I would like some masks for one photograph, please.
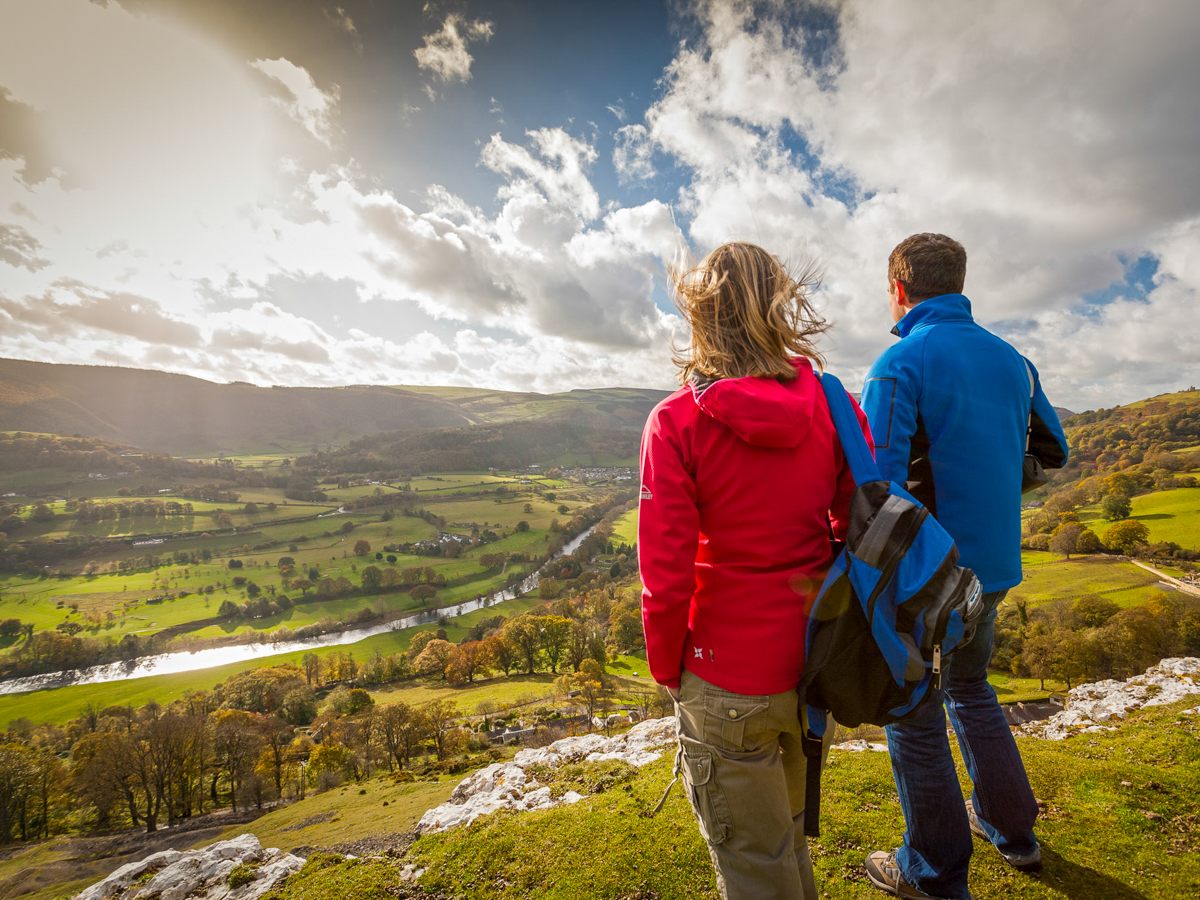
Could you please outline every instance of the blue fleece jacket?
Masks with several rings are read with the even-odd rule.
[[[951,293],[920,302],[903,317],[893,331],[902,339],[880,356],[867,375],[861,405],[870,422],[878,465],[884,478],[905,486],[926,505],[954,538],[960,553],[959,564],[974,569],[985,593],[1013,587],[1021,582],[1020,537],[1021,482],[1027,428],[1032,420],[1030,450],[1048,468],[1064,465],[1068,448],[1058,417],[1042,390],[1035,370],[1013,347],[974,322],[968,297]],[[1034,383],[1031,419],[1030,372]]]

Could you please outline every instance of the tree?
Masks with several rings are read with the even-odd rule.
[[[377,567],[372,565],[364,569],[362,573],[362,586],[365,591],[369,593],[377,593],[381,588],[383,581],[383,571]]]
[[[231,805],[236,812],[237,798],[242,782],[259,753],[261,739],[254,725],[254,719],[249,713],[239,710],[225,710],[216,714],[216,722],[214,730],[214,746],[230,787]]]
[[[506,624],[503,631],[504,636],[517,650],[520,657],[524,662],[527,674],[533,674],[537,666],[541,648],[541,629],[536,617],[527,614],[523,614],[510,619]]]
[[[240,611],[238,605],[229,600],[223,601],[218,610],[218,616],[222,618],[228,619],[237,617]]]
[[[1102,513],[1105,520],[1113,521],[1127,518],[1131,512],[1131,503],[1128,497],[1122,494],[1113,493],[1106,496],[1102,504]]]
[[[516,525],[516,532],[527,532],[530,530],[530,526],[528,522],[524,520],[519,520]]]
[[[428,601],[436,597],[437,590],[433,585],[427,584],[416,585],[409,593],[415,599],[422,601],[423,605],[427,605]]]
[[[478,562],[481,567],[487,570],[498,568],[503,564],[506,558],[505,554],[501,552],[499,553],[483,553],[478,558]]]
[[[1025,642],[1021,658],[1024,666],[1031,675],[1039,679],[1041,691],[1045,689],[1045,678],[1054,676],[1055,659],[1058,641],[1053,633],[1046,632],[1030,636]]]
[[[360,539],[355,543],[353,552],[358,556],[365,556],[370,552],[371,548],[370,542],[364,539]]]
[[[412,636],[410,640],[406,655],[410,663],[414,661],[430,641],[436,639],[439,635],[434,631],[421,631]]]
[[[561,616],[552,615],[541,617],[541,646],[551,666],[552,672],[557,673],[557,667],[571,641],[571,621]]]
[[[1076,543],[1076,552],[1082,554],[1090,554],[1098,552],[1102,546],[1099,538],[1091,529],[1084,529],[1080,535]]]
[[[420,675],[431,675],[435,673],[441,673],[445,676],[452,652],[455,650],[455,645],[448,641],[436,638],[429,641],[413,661],[413,668]]]
[[[1074,523],[1069,523],[1061,526],[1055,534],[1051,536],[1049,547],[1052,552],[1063,554],[1069,559],[1071,553],[1076,551],[1078,540],[1084,529],[1081,525]]]
[[[264,747],[263,754],[267,757],[277,796],[282,796],[283,775],[294,728],[277,716],[268,716],[260,720],[258,724]]]
[[[379,719],[378,728],[380,739],[389,758],[389,764],[394,764],[396,768],[403,769],[414,754],[421,741],[427,736],[427,726],[428,720],[408,704],[401,701],[382,707],[379,711]]]
[[[498,633],[485,637],[484,642],[488,649],[488,654],[492,666],[503,670],[505,675],[509,675],[512,669],[516,667],[520,659],[520,653],[517,647],[502,634]]]
[[[454,647],[450,654],[445,671],[447,680],[458,685],[464,682],[472,683],[476,674],[485,674],[490,668],[489,646],[481,641],[467,641]]]
[[[424,704],[419,708],[426,721],[428,734],[434,741],[438,760],[445,759],[450,753],[454,743],[450,737],[453,721],[458,715],[458,709],[455,701],[437,700]]]
[[[1104,533],[1104,543],[1108,548],[1122,553],[1126,555],[1132,555],[1139,545],[1147,544],[1149,537],[1149,530],[1145,524],[1136,520],[1127,519],[1110,526]]]
[[[1086,628],[1100,627],[1107,623],[1121,608],[1117,604],[1098,595],[1091,594],[1080,597],[1071,604],[1071,610],[1080,625]]]

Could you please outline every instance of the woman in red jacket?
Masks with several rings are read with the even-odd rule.
[[[647,421],[642,444],[638,553],[643,584],[643,616],[650,673],[677,701],[684,782],[716,870],[722,898],[816,898],[812,869],[802,825],[805,768],[796,687],[803,669],[806,617],[833,556],[829,538],[843,538],[852,484],[813,364],[822,361],[812,342],[827,326],[810,306],[811,277],[794,278],[776,258],[755,245],[738,242],[717,247],[699,266],[672,278],[677,306],[691,327],[691,346],[676,359],[684,386],[657,406]]]

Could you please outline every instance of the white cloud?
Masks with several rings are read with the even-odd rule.
[[[1191,4],[1132,13],[1121,2],[1011,3],[1003,11],[946,2],[880,6],[853,0],[834,6],[836,45],[796,25],[794,4],[713,2],[698,7],[701,41],[680,47],[645,118],[617,129],[612,164],[618,178],[644,191],[659,168],[684,178],[680,192],[624,207],[600,196],[596,142],[556,126],[531,130],[514,142],[495,134],[480,148],[479,163],[499,182],[493,203],[467,203],[450,184],[382,187],[340,148],[337,87],[318,88],[306,69],[284,58],[246,62],[162,19],[75,0],[10,0],[0,6],[0,85],[34,114],[26,116],[55,172],[28,184],[21,156],[0,157],[0,355],[60,361],[120,361],[255,383],[448,383],[545,390],[612,384],[670,385],[669,338],[681,325],[652,302],[655,282],[685,236],[698,251],[734,237],[756,241],[794,263],[815,256],[827,271],[820,303],[837,325],[825,345],[836,371],[853,382],[889,340],[885,292],[886,253],[908,233],[934,229],[960,237],[971,255],[967,288],[978,315],[1035,359],[1056,403],[1074,408],[1107,405],[1200,381],[1196,360],[1200,223],[1200,57],[1191,52],[1200,14]],[[469,79],[469,42],[488,39],[492,25],[451,16],[416,54],[434,83]],[[1123,279],[1128,259],[1157,259],[1158,273],[1144,296],[1083,300]],[[280,280],[310,286],[303,302],[272,293]]]
[[[1085,405],[1095,397],[1095,360],[1114,370],[1108,405],[1174,386],[1172,379],[1196,382],[1197,366],[1174,355],[1173,370],[1160,365],[1161,350],[1149,336],[1158,321],[1191,346],[1200,340],[1200,323],[1178,317],[1178,290],[1200,288],[1195,266],[1170,253],[1165,235],[1200,213],[1200,92],[1200,58],[1193,51],[1200,9],[1179,3],[1153,14],[1118,2],[1045,4],[1027,1],[991,7],[942,1],[888,6],[849,1],[836,7],[838,52],[820,55],[785,17],[796,9],[779,3],[712,2],[697,9],[703,40],[681,49],[667,70],[664,93],[645,115],[646,140],[692,173],[679,198],[693,240],[703,248],[733,238],[754,240],[787,257],[817,256],[827,272],[823,303],[835,322],[831,356],[854,380],[888,342],[884,292],[887,252],[907,234],[933,229],[962,239],[970,255],[967,289],[979,318],[1003,328],[1008,320],[1036,321],[1038,337],[1010,328],[1010,340],[1036,357],[1062,404]],[[1111,304],[1100,315],[1082,315],[1080,297],[1123,279],[1123,260],[1146,252],[1159,255],[1161,285],[1143,301]],[[613,162],[628,175],[648,154],[638,134],[630,134]],[[1122,320],[1147,331],[1145,339],[1123,341]],[[1103,46],[1120,47],[1119,53],[1095,54]]]
[[[0,59],[0,82],[59,121],[52,149],[67,135],[73,145],[118,141],[112,153],[86,158],[88,187],[67,189],[56,176],[28,186],[21,179],[22,158],[0,159],[0,211],[5,232],[0,263],[0,354],[57,361],[117,360],[219,378],[267,383],[330,384],[353,382],[485,384],[551,390],[605,383],[670,382],[666,337],[676,325],[652,303],[654,277],[678,236],[664,205],[656,202],[604,215],[588,173],[597,158],[593,144],[555,127],[532,131],[520,145],[495,136],[481,149],[481,162],[501,178],[494,211],[483,211],[443,188],[431,186],[420,209],[371,184],[355,167],[314,163],[305,146],[333,134],[336,95],[318,90],[306,70],[285,59],[258,61],[254,68],[288,91],[284,105],[241,63],[157,20],[135,18],[120,8],[48,0],[60,15],[57,44],[47,37],[38,59]],[[280,276],[294,283],[353,285],[338,303],[392,305],[417,326],[397,339],[373,331],[368,318],[347,314],[354,328],[337,324],[347,311],[313,301],[302,309],[269,299]],[[148,88],[138,74],[153,64],[174,90]],[[0,26],[35,28],[40,18],[11,19],[15,6]],[[171,118],[175,106],[200,109],[199,118]],[[111,135],[108,120],[123,114],[124,134]],[[157,124],[165,115],[176,129],[164,134]],[[208,149],[204,156],[185,151],[194,144]]]
[[[613,164],[619,178],[623,183],[648,180],[655,175],[652,157],[654,147],[645,126],[640,124],[630,124],[622,127],[615,133],[615,144],[613,154]]]
[[[419,69],[426,71],[442,82],[465,82],[470,80],[473,58],[467,50],[468,43],[488,40],[494,32],[493,23],[480,20],[467,20],[457,14],[449,14],[439,31],[424,36],[424,45],[414,51]]]
[[[517,199],[536,191],[556,207],[574,212],[582,221],[590,221],[599,214],[599,196],[586,176],[586,169],[596,158],[596,152],[589,143],[574,138],[558,127],[527,132],[533,150],[505,142],[495,134],[480,154],[482,162],[494,171],[511,177],[509,185],[502,191],[502,195]]]
[[[289,97],[276,99],[291,118],[303,126],[306,131],[323,144],[330,147],[336,130],[334,122],[339,94],[339,87],[333,84],[328,92],[320,91],[308,71],[283,58],[272,60],[255,60],[250,65],[287,90]]]

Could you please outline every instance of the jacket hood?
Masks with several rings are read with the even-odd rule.
[[[739,438],[755,446],[781,448],[798,446],[807,434],[811,424],[815,399],[821,388],[808,359],[796,358],[791,361],[797,371],[797,378],[787,382],[765,377],[746,377],[691,384],[692,396],[701,411],[730,428]]]

